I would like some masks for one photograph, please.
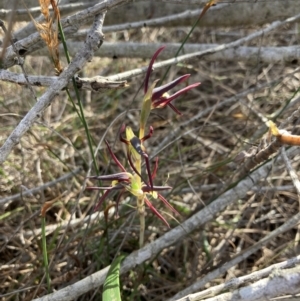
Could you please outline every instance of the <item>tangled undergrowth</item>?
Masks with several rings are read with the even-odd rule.
[[[127,195],[121,196],[117,215],[113,194],[95,213],[94,209],[100,197],[98,191],[85,190],[85,185],[92,187],[95,183],[88,177],[91,159],[86,134],[64,91],[61,91],[52,105],[24,137],[1,167],[0,189],[1,193],[0,236],[0,300],[28,300],[48,294],[43,265],[40,210],[47,201],[52,203],[46,215],[46,236],[52,289],[58,290],[109,265],[118,254],[127,255],[139,248],[139,219],[134,198]],[[166,83],[187,73],[191,74],[188,84],[201,81],[201,86],[193,89],[176,100],[176,107],[183,115],[179,116],[169,109],[153,111],[149,117],[149,122],[155,129],[151,142],[144,141],[153,166],[154,156],[159,156],[159,171],[156,175],[156,181],[173,188],[162,194],[180,214],[175,216],[157,199],[154,205],[172,229],[209,204],[243,178],[240,173],[245,159],[241,154],[251,155],[252,147],[262,148],[274,139],[268,134],[265,120],[276,117],[276,125],[289,120],[283,128],[299,136],[298,118],[288,119],[298,107],[299,74],[294,65],[280,62],[269,64],[258,61],[254,64],[240,61],[208,61],[204,58],[173,66],[166,78]],[[123,300],[165,300],[222,265],[235,255],[239,254],[293,217],[299,210],[299,198],[284,164],[273,155],[273,166],[268,175],[252,186],[244,197],[236,200],[213,219],[170,247],[166,248],[153,259],[121,276]],[[100,148],[95,157],[99,175],[120,173],[104,143],[106,139],[113,152],[123,166],[130,166],[121,144],[117,142],[122,125],[125,121],[135,132],[139,127],[139,117],[143,92],[139,91],[143,83],[144,75],[128,81],[131,87],[97,93],[81,92],[85,115],[94,146]],[[299,228],[293,227],[207,285],[211,286],[232,278],[250,273],[299,254]],[[1,82],[1,144],[34,103],[28,88],[10,83]],[[131,29],[118,35],[106,34],[106,42],[114,42],[130,37],[130,41],[164,44],[181,40],[187,29],[161,28]],[[92,64],[88,64],[82,72],[84,76],[109,75],[148,65],[149,60],[135,59],[107,59],[94,58]],[[200,26],[192,34],[189,43],[227,43],[232,35],[245,35],[257,29],[205,29]],[[291,25],[253,42],[251,46],[283,46],[298,43],[298,36]],[[146,207],[145,243],[153,242],[169,229]],[[32,56],[26,59],[26,68],[37,74],[53,75],[55,71],[47,58]],[[97,300],[102,293],[100,289],[81,296],[77,300]],[[163,78],[165,70],[153,70],[152,79]],[[295,155],[290,161],[294,169],[298,171],[299,155]],[[38,97],[46,88],[34,88]]]

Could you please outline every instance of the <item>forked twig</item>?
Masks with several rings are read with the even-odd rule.
[[[59,91],[66,87],[71,78],[88,63],[92,59],[94,51],[100,47],[104,37],[101,30],[104,21],[105,13],[101,13],[95,17],[94,23],[87,37],[85,45],[81,52],[79,52],[69,66],[65,69],[44,94],[40,97],[38,101],[30,110],[13,131],[0,149],[0,163],[4,162],[12,149],[17,144],[18,144],[21,138],[30,128],[38,118],[40,118],[45,109],[50,105],[52,101]]]

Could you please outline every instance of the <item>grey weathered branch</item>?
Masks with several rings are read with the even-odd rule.
[[[203,57],[203,60],[207,61],[222,60],[231,60],[235,59],[240,61],[244,59],[249,62],[249,61],[253,60],[257,61],[258,57],[262,61],[270,63],[270,62],[274,63],[279,61],[284,62],[292,62],[300,59],[300,50],[298,46],[282,47],[264,47],[260,48],[252,47],[241,47],[228,49],[224,51],[214,53]],[[131,53],[130,56],[142,57],[147,56],[151,57],[157,48],[161,45],[155,44],[115,43],[104,43],[101,48],[101,56],[120,55],[122,54],[122,50],[124,49],[124,53]],[[102,91],[104,89],[114,89],[126,87],[126,80],[117,81],[108,76],[108,78],[97,76],[90,78],[83,78],[77,77],[78,88],[90,90],[96,92]],[[54,76],[28,76],[28,83],[23,74],[15,73],[2,69],[0,72],[0,80],[14,83],[22,85],[27,85],[29,83],[34,86],[49,86],[58,78]],[[193,55],[192,51],[196,49],[206,49],[211,50],[210,46],[213,48],[219,47],[213,44],[211,45],[196,45],[187,44],[184,48],[184,52],[189,52]],[[161,58],[173,56],[179,44],[169,44],[161,55]],[[124,76],[120,77],[123,79],[142,74],[147,69],[145,68],[136,70],[139,72],[126,72]],[[78,52],[83,44],[75,43],[70,45],[70,54],[72,55]],[[71,88],[71,82],[67,85]],[[156,63],[153,67],[157,67]]]
[[[277,263],[267,267],[261,270],[256,271],[250,274],[236,278],[233,278],[226,282],[216,286],[211,287],[203,291],[188,295],[176,301],[193,301],[202,300],[205,298],[214,296],[218,295],[222,291],[235,289],[250,282],[255,282],[253,281],[261,280],[262,278],[270,276],[274,270],[285,269],[290,268],[295,266],[295,265],[300,263],[300,255],[296,256],[283,262]]]
[[[201,59],[205,56],[210,55],[236,47],[238,47],[244,43],[248,42],[254,39],[262,36],[267,34],[272,31],[281,27],[287,24],[296,22],[296,21],[300,20],[300,13],[283,21],[276,21],[271,24],[265,28],[248,35],[248,36],[244,37],[232,42],[225,44],[220,45],[216,47],[206,50],[198,51],[194,53],[182,55],[175,58],[169,59],[162,62],[156,63],[153,66],[154,69],[159,69],[182,62],[187,60],[194,59]],[[121,80],[130,78],[146,72],[147,67],[143,68],[140,68],[125,72],[109,77],[110,80]]]
[[[0,205],[1,207],[11,201],[19,199],[28,195],[30,195],[43,191],[48,188],[56,185],[56,184],[66,180],[70,178],[75,176],[76,174],[80,172],[81,168],[79,167],[74,170],[54,180],[44,184],[38,187],[32,188],[25,191],[21,193],[19,193],[5,197],[0,199]]]
[[[251,62],[259,60],[267,63],[284,62],[289,63],[294,62],[300,59],[300,49],[298,46],[280,47],[246,47],[241,46],[229,49],[211,54],[203,57],[204,61],[225,60],[234,60]],[[103,56],[115,56],[143,57],[151,58],[152,54],[162,45],[156,44],[122,43],[106,43],[101,46],[101,51],[97,50],[94,55],[100,54]],[[117,81],[98,76],[91,78],[77,78],[78,88],[83,89],[87,89],[96,92],[103,89],[109,89],[122,88],[126,87],[126,80]],[[22,85],[28,84],[23,74],[15,73],[2,69],[0,72],[0,80],[14,83]],[[58,78],[54,76],[28,76],[29,83],[34,86],[49,86]],[[201,45],[186,44],[182,52],[192,54],[197,50],[209,51],[220,46],[215,44]],[[180,44],[173,43],[167,45],[165,51],[161,54],[160,58],[164,59],[174,56]],[[70,54],[74,55],[82,49],[84,43],[69,43]],[[39,54],[47,54],[48,50],[44,49],[35,53]],[[141,74],[145,69],[139,73],[135,73],[135,75]]]
[[[214,7],[210,8],[202,20],[200,26],[210,27],[233,26],[260,25],[272,22],[276,20],[282,20],[290,16],[300,13],[300,5],[299,1],[288,0],[282,1],[276,1],[241,1],[238,3],[222,3],[222,1]],[[191,12],[199,8],[199,2],[193,6],[190,4],[189,0],[183,1],[182,4],[167,2],[160,0],[152,1],[136,1],[118,9],[114,10],[114,14],[110,16],[108,21],[106,24],[108,25],[128,22],[129,19],[132,22],[151,19],[184,12],[185,11],[189,11]],[[190,26],[195,22],[195,17],[191,18],[187,18],[179,22],[175,20],[163,26]],[[201,10],[205,1],[201,1]]]
[[[103,41],[103,35],[101,31],[105,14],[103,13],[95,16],[95,21],[87,37],[85,45],[81,52],[77,54],[73,61],[69,65],[51,85],[47,91],[38,99],[38,101],[25,116],[9,136],[0,149],[0,163],[3,163],[14,146],[19,143],[21,138],[30,128],[38,118],[40,118],[45,109],[49,106],[57,93],[65,87],[66,87],[69,81],[77,72],[83,68],[86,63],[91,61],[95,50],[100,47]]]
[[[41,10],[40,6],[33,6],[35,7],[22,8],[15,10],[8,9],[4,8],[0,9],[0,19],[6,19],[11,13],[15,14],[15,21],[29,21],[30,19],[30,15],[34,18],[38,17],[41,13]],[[71,3],[59,5],[60,12],[62,15],[67,14],[69,14],[77,10],[86,8],[92,6],[92,2],[80,2],[78,3]],[[37,4],[36,0],[33,4]],[[95,5],[95,0],[94,3]]]
[[[78,14],[73,15],[62,20],[62,24],[65,31],[66,37],[70,37],[76,33],[81,25],[85,23],[96,13],[98,13],[104,9],[111,8],[126,2],[126,0],[115,1],[105,2],[105,5],[103,4],[96,5],[89,10],[85,10]],[[270,26],[255,34],[250,35],[246,38],[243,38],[231,43],[212,48],[208,50],[207,49],[198,51],[192,55],[186,55],[181,59],[188,59],[195,56],[198,58],[203,55],[219,53],[220,57],[220,51],[224,51],[236,47],[241,46],[241,44],[281,26],[288,23],[294,22],[298,20],[297,16],[289,18],[282,22],[275,22]],[[44,47],[44,44],[37,32],[28,37],[16,42],[15,45],[17,48],[19,53],[23,55],[28,55],[35,51]],[[8,47],[6,50],[6,54],[3,63],[3,67],[7,68],[15,64],[15,53],[12,47]],[[256,56],[257,53],[255,49],[248,48],[248,53],[243,53],[244,49],[241,48],[239,53],[232,50],[225,55],[237,55],[238,58],[246,55],[253,60]],[[283,56],[281,51],[281,57],[291,62],[298,57],[299,52],[297,48],[293,49],[291,47],[289,52]],[[266,59],[275,60],[280,56],[270,49],[263,53],[263,57]],[[110,3],[112,2],[118,2],[116,3]]]
[[[89,90],[95,92],[99,92],[108,89],[116,89],[123,88],[127,87],[127,81],[113,81],[101,76],[97,76],[89,78],[83,78],[75,75],[75,79],[78,89]],[[57,80],[57,76],[28,76],[26,80],[23,74],[16,73],[12,72],[2,69],[0,69],[0,80],[9,82],[21,85],[26,85],[30,84],[32,86],[46,86],[46,87],[50,86]],[[67,87],[72,87],[72,82],[70,79]]]
[[[232,292],[225,293],[212,298],[204,299],[193,299],[191,300],[216,301],[257,301],[270,300],[273,298],[285,295],[292,295],[296,294],[300,292],[300,268],[298,267],[300,266],[286,270],[274,270],[272,274],[267,278],[262,279],[248,286],[240,288]]]
[[[232,3],[222,3],[222,1],[214,7],[211,8],[201,22],[201,26],[210,26],[214,27],[229,26],[262,25],[277,20],[281,20],[300,12],[300,2],[292,0],[277,1],[273,0],[259,1],[251,1],[225,0]],[[163,0],[158,0],[140,1],[135,0],[121,8],[116,9],[113,14],[108,14],[106,24],[126,23],[130,20],[132,22],[151,19],[181,13],[185,11],[192,12],[199,9],[199,4],[201,9],[208,0],[191,0],[177,1],[168,0],[167,2]],[[182,19],[174,20],[164,25],[166,26],[191,26],[195,17]],[[22,9],[16,12],[16,18],[23,20],[28,17]],[[8,10],[0,10],[0,17],[5,18],[10,11]],[[70,1],[61,1],[61,5],[72,4]],[[89,1],[90,5],[97,3],[97,1]]]
[[[87,23],[94,18],[94,16],[102,12],[109,10],[113,8],[129,1],[130,0],[109,0],[102,2],[73,15],[67,17],[61,20],[61,24],[64,30],[66,38],[78,31],[79,27]],[[25,38],[21,40],[15,42],[14,44],[18,51],[19,55],[24,56],[28,55],[34,51],[44,47],[44,43],[41,38],[39,33],[36,32]],[[5,55],[2,64],[2,68],[6,69],[16,64],[15,59],[16,55],[12,45],[5,50]],[[0,49],[0,53],[3,51]]]
[[[264,63],[276,63],[280,62],[288,64],[292,63],[295,64],[300,60],[300,46],[274,47],[253,47],[239,46],[211,54],[203,58],[204,61],[241,61],[249,63],[257,63],[258,61]],[[151,44],[145,43],[123,42],[117,42],[111,43],[107,42],[101,47],[101,51],[96,51],[95,56],[115,58],[142,58],[149,59],[161,45],[156,43]],[[215,48],[221,46],[218,44],[185,44],[180,54],[190,54]],[[181,45],[178,43],[168,43],[164,51],[160,54],[159,58],[163,60],[174,56]],[[83,43],[79,41],[68,41],[69,52],[72,55],[76,54],[82,46]],[[48,55],[48,49],[44,48],[33,53],[36,55]],[[63,51],[62,46],[59,51]]]

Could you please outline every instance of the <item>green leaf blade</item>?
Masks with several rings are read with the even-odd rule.
[[[124,256],[118,256],[120,257],[116,258],[114,262],[112,263],[107,275],[106,279],[104,283],[102,298],[103,301],[121,301],[120,286],[119,276],[120,272],[120,264],[121,262],[124,258]]]

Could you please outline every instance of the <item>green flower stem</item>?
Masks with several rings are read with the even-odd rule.
[[[140,229],[139,244],[140,248],[142,248],[144,244],[144,240],[145,224],[145,212],[144,195],[140,196],[137,196],[137,208],[139,213],[140,223]],[[141,174],[141,166],[142,164],[141,159],[137,159],[135,163],[135,166],[138,172]],[[141,188],[142,186],[142,181],[140,177],[136,175],[135,180],[135,184],[138,185],[136,186]]]
[[[140,229],[139,244],[140,248],[142,248],[144,244],[144,240],[145,226],[145,208],[143,196],[142,198],[138,197],[137,198],[137,204],[140,220]]]

